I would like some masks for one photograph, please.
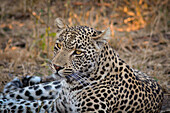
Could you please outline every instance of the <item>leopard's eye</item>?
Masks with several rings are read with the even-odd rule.
[[[77,53],[78,55],[82,53],[81,51],[76,51],[76,55]]]
[[[60,50],[61,48],[61,44],[59,43],[57,43],[57,46]]]
[[[74,53],[74,54],[79,55],[83,52],[79,50],[75,50]]]

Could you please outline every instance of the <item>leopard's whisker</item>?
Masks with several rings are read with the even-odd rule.
[[[79,74],[75,73],[73,76],[75,76],[77,78],[78,76],[79,80],[78,80],[81,84],[89,85],[90,82],[89,81],[87,78],[84,78],[82,77]],[[85,81],[88,81],[88,82]],[[82,82],[82,81],[84,81]],[[76,76],[75,75],[76,75]],[[84,82],[84,83],[83,83]],[[89,83],[88,83],[89,82]]]

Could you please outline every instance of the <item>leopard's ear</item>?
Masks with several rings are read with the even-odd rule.
[[[110,35],[111,33],[110,28],[107,29],[98,34],[97,36],[91,38],[94,40],[96,47],[96,48],[101,49],[107,41],[108,40],[110,39]]]
[[[55,24],[57,31],[58,32],[59,32],[67,27],[63,20],[60,18],[56,18],[55,20]]]
[[[110,35],[111,33],[110,28],[107,28],[107,29],[100,32],[97,36],[91,38],[97,41],[98,40],[103,41],[101,40],[105,41],[109,39],[110,39]]]

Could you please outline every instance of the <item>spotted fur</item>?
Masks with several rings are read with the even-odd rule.
[[[4,112],[30,112],[34,113],[38,112],[61,113],[79,113],[83,112],[106,113],[123,113],[121,112],[130,113],[135,112],[152,113],[159,113],[162,105],[163,95],[162,90],[158,83],[153,79],[140,71],[134,70],[120,58],[116,52],[109,46],[106,40],[109,39],[110,31],[109,29],[102,31],[98,31],[92,28],[84,26],[80,26],[72,27],[67,26],[61,19],[57,18],[56,20],[57,34],[57,38],[56,43],[54,47],[54,57],[51,64],[51,67],[54,72],[53,77],[58,79],[57,80],[45,83],[41,83],[42,80],[40,78],[32,77],[26,77],[21,80],[17,79],[17,78],[7,84],[1,97],[0,102],[0,110]]]

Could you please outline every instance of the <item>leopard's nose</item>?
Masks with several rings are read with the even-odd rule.
[[[64,67],[59,66],[55,64],[53,64],[53,65],[56,70],[57,71],[58,71],[64,68]]]

